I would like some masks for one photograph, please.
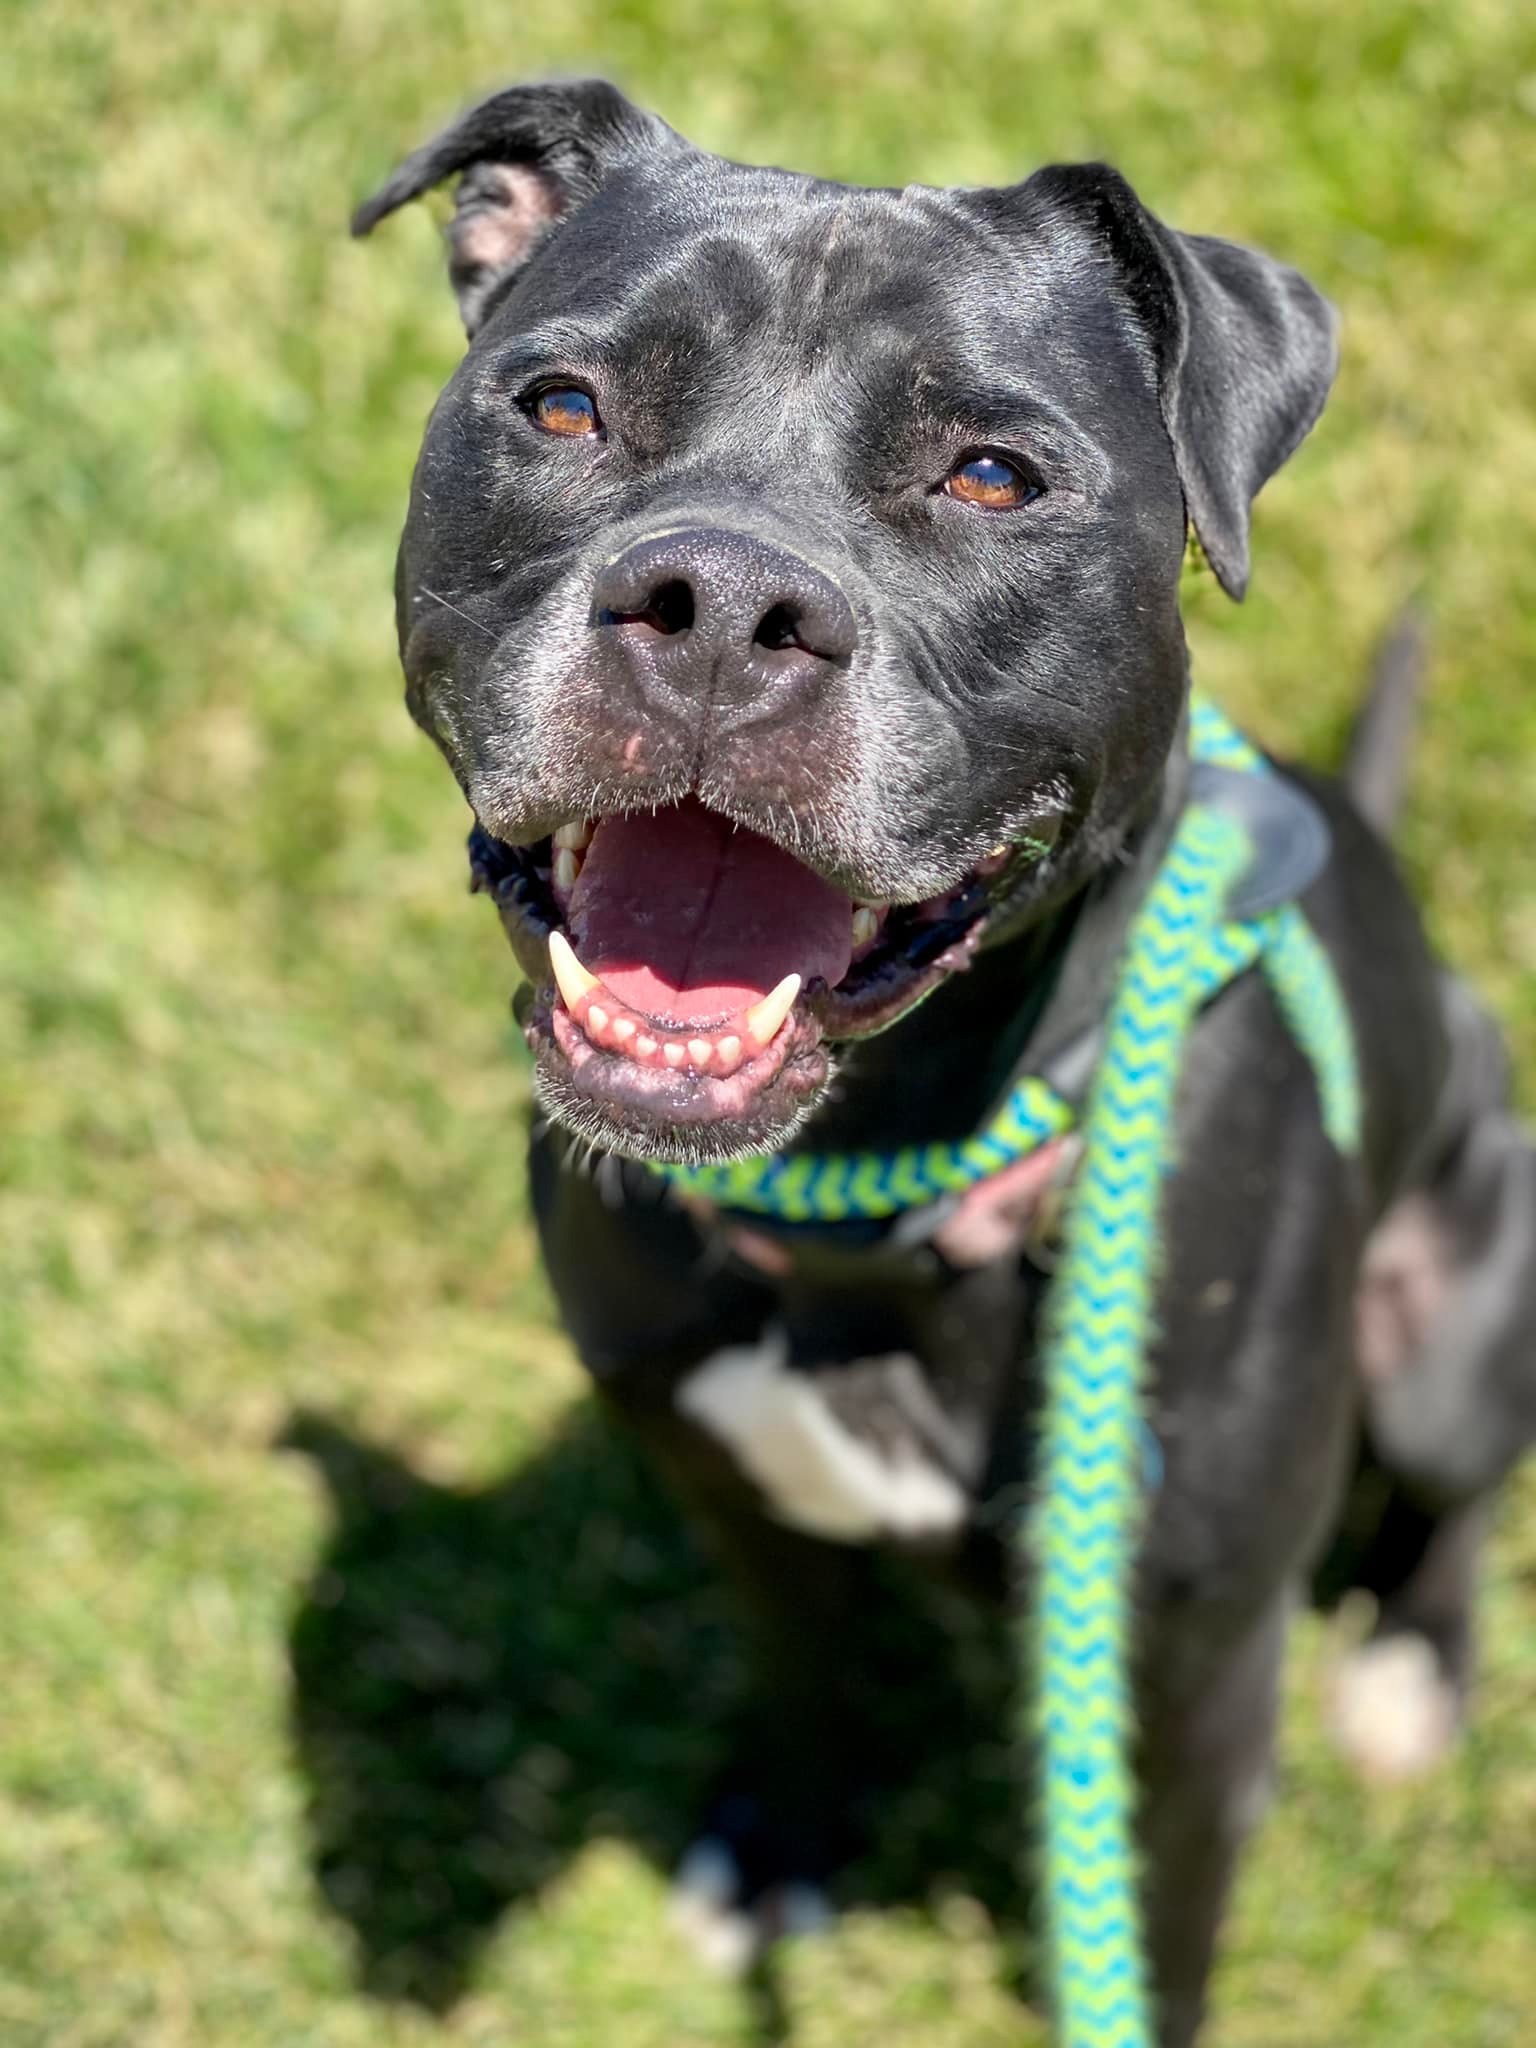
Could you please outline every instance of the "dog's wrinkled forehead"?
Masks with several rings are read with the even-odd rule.
[[[1012,253],[998,247],[972,215],[966,194],[922,187],[896,192],[844,186],[692,152],[684,157],[636,164],[616,173],[530,265],[524,279],[551,310],[579,316],[585,308],[647,302],[661,327],[701,326],[716,345],[751,340],[759,327],[768,340],[798,336],[818,351],[841,340],[862,342],[884,327],[905,334],[947,300],[958,310],[991,272],[1015,271]],[[858,321],[856,337],[843,323]]]

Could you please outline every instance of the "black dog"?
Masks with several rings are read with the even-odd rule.
[[[991,1595],[1006,1581],[991,1504],[1027,1478],[1044,1260],[1030,1256],[1035,1196],[1012,1191],[886,1231],[743,1232],[663,1195],[644,1158],[710,1161],[786,1146],[879,1149],[973,1132],[1010,1083],[1100,1015],[1125,921],[1155,867],[1185,794],[1187,662],[1178,598],[1188,527],[1232,597],[1247,584],[1249,502],[1317,419],[1334,371],[1333,317],[1306,281],[1257,253],[1163,228],[1107,167],[1052,167],[1009,189],[866,191],[711,157],[598,82],[503,92],[411,159],[357,215],[357,233],[457,172],[449,259],[471,345],[427,427],[398,564],[398,627],[411,711],[442,749],[473,810],[475,875],[496,900],[527,985],[518,1000],[552,1130],[534,1145],[534,1194],[550,1270],[581,1357],[681,1493],[747,1598],[762,1652],[762,1709],[689,1873],[739,1925],[782,1926],[848,1854],[877,1763],[846,1632],[878,1595],[878,1549],[923,1551]],[[1387,852],[1347,794],[1312,783],[1333,851],[1304,898],[1350,1001],[1367,1101],[1362,1159],[1343,1161],[1322,1133],[1312,1074],[1254,975],[1211,1004],[1191,1041],[1168,1204],[1153,1420],[1164,1469],[1144,1549],[1139,1694],[1147,1912],[1165,2044],[1191,2041],[1234,1854],[1263,1797],[1286,1620],[1315,1567],[1378,1596],[1377,1634],[1345,1674],[1340,1721],[1367,1764],[1410,1768],[1450,1739],[1467,1673],[1471,1581],[1486,1499],[1536,1427],[1536,1167],[1509,1115],[1496,1035],[1431,958]],[[1391,781],[1393,761],[1367,743],[1359,788]],[[573,1171],[563,1127],[600,1158]]]

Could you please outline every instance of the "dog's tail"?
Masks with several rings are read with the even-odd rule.
[[[1389,835],[1396,821],[1407,774],[1411,735],[1426,670],[1427,630],[1422,609],[1411,601],[1399,614],[1384,641],[1374,667],[1369,691],[1352,733],[1343,778],[1361,812],[1380,833]]]

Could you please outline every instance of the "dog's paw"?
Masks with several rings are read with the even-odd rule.
[[[1339,1749],[1364,1777],[1381,1783],[1403,1783],[1423,1776],[1443,1762],[1454,1746],[1461,1722],[1461,1701],[1455,1683],[1446,1675],[1430,1642],[1419,1634],[1401,1633],[1366,1642],[1345,1657],[1334,1674],[1329,1713],[1330,1730]]]
[[[674,1878],[670,1917],[673,1925],[705,1966],[723,1975],[744,1975],[777,1941],[823,1932],[830,1924],[834,1915],[828,1896],[818,1885],[799,1879],[768,1886],[749,1898],[743,1873],[728,1843],[713,1835],[697,1840],[683,1857]]]

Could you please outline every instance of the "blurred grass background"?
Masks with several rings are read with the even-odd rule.
[[[461,344],[424,210],[357,247],[343,233],[350,203],[464,100],[520,74],[605,70],[708,146],[867,182],[1004,181],[1051,157],[1111,156],[1174,223],[1263,242],[1317,278],[1346,314],[1344,375],[1320,432],[1262,501],[1253,596],[1240,612],[1201,586],[1190,605],[1199,674],[1265,737],[1329,758],[1384,623],[1412,592],[1431,610],[1435,666],[1405,847],[1440,942],[1494,997],[1536,1103],[1536,15],[1520,0],[1230,0],[727,4],[668,0],[271,0],[257,8],[147,0],[2,0],[0,14],[0,1298],[0,2037],[12,2048],[764,2042],[975,2048],[1038,2038],[1005,1998],[989,1919],[952,1886],[791,1953],[772,2003],[704,1980],[666,1932],[662,1878],[732,1680],[714,1598],[655,1498],[593,1422],[537,1274],[521,1199],[523,1078],[504,1013],[510,966],[492,917],[464,901],[460,799],[400,709],[388,596],[392,548],[422,417]],[[1415,1792],[1369,1793],[1343,1774],[1317,1733],[1323,1633],[1302,1629],[1280,1804],[1245,1875],[1210,2039],[1221,2048],[1527,2043],[1536,2032],[1536,1495],[1528,1482],[1504,1512],[1487,1601],[1487,1667],[1475,1729],[1452,1770]]]

